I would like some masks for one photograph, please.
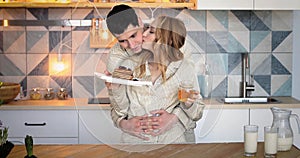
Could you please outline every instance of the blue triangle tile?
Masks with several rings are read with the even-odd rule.
[[[203,50],[206,50],[206,40],[207,32],[201,31],[189,31],[187,32],[189,37]]]
[[[13,45],[16,41],[17,40],[27,32],[24,31],[5,31],[7,32],[3,32],[3,36],[5,37],[5,43],[3,43],[4,50],[3,50],[5,53],[6,49],[7,49]],[[24,40],[25,42],[25,39]]]
[[[255,49],[271,32],[269,31],[251,31],[250,34],[250,49],[251,51]]]
[[[27,43],[26,47],[27,51],[31,49],[40,39],[41,41],[41,37],[42,37],[48,32],[42,31],[27,31],[27,35],[26,38],[27,42],[25,43]]]
[[[89,91],[89,94],[93,95],[94,93],[94,76],[75,76],[74,79],[79,82],[80,86],[81,84],[88,93]]]
[[[230,34],[229,33],[228,39],[229,43],[228,44],[228,52],[233,53],[238,53],[236,52],[240,53],[244,53],[248,52],[245,47],[241,44],[240,43],[237,39]]]
[[[250,25],[251,27],[250,23],[250,19],[249,21],[251,14],[250,14],[251,12],[249,11],[231,11],[239,20],[246,28],[248,28],[249,31],[250,29]]]
[[[207,42],[206,40],[207,44],[207,52],[220,53],[227,53],[227,51],[222,47],[223,46],[219,44],[211,35],[207,34]]]
[[[60,44],[61,36],[61,32],[62,34],[62,40],[72,32],[68,31],[50,31],[49,34],[49,52],[50,52],[56,47]]]
[[[36,20],[48,20],[48,8],[28,8],[28,10],[35,18],[36,16]]]
[[[254,12],[251,12],[251,28],[250,26],[251,31],[269,31],[271,30],[268,26],[264,24],[264,22],[258,17],[257,16]]]
[[[155,11],[154,12],[154,18],[158,17],[162,15],[171,16],[169,17],[174,17],[178,16],[181,12],[183,10],[169,9],[163,8],[159,8]]]
[[[286,82],[282,84],[282,86],[271,96],[291,96],[292,94],[291,95],[292,89],[292,78],[290,77]]]
[[[228,85],[227,86],[227,82],[228,84],[227,79],[228,81],[227,76],[217,87],[213,89],[209,96],[214,97],[223,97],[227,96],[227,92],[226,92]]]
[[[142,8],[139,10],[142,11],[144,14],[145,16],[146,14],[147,18],[151,19],[150,18],[152,17],[152,13],[150,9]],[[154,16],[154,15],[153,14],[153,16]]]
[[[282,42],[283,41],[290,35],[291,31],[272,31],[272,51],[276,49]]]
[[[62,88],[66,88],[68,92],[69,96],[73,97],[72,96],[72,77],[70,76],[49,76]]]
[[[278,61],[276,57],[272,55],[271,62],[271,73],[274,74],[291,74],[285,67],[285,66],[281,64],[279,60]]]
[[[25,75],[12,61],[3,54],[1,54],[0,57],[0,75],[3,76],[23,76]]]
[[[49,75],[49,56],[47,55],[32,71],[27,75],[32,76],[38,76],[45,75]]]
[[[228,30],[228,11],[209,11],[220,23],[221,24],[225,27],[223,28],[227,28]]]
[[[228,74],[229,74],[240,64],[241,60],[241,54],[231,53],[229,53],[228,56]]]
[[[260,63],[259,64],[255,70],[253,72],[254,75],[271,75],[271,55],[268,55],[268,57]]]
[[[254,75],[254,80],[267,92],[270,96],[271,90],[271,76],[269,75]]]
[[[29,8],[27,9],[36,19],[33,20],[48,20],[48,8]],[[46,29],[48,29],[48,26],[45,26]]]
[[[192,10],[187,10],[191,16],[193,18],[202,25],[203,28],[207,27],[206,26],[206,11]]]

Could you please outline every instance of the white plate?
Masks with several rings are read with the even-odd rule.
[[[135,86],[139,86],[150,85],[148,86],[152,85],[152,82],[148,81],[136,81],[123,79],[115,78],[111,77],[113,76],[108,76],[102,73],[94,72],[95,76],[96,76],[101,79],[106,81],[107,82],[119,84],[121,84]]]

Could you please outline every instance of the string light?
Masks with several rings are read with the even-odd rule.
[[[8,20],[3,20],[3,26],[6,27],[8,26]]]

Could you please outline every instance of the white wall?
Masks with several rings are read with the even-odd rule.
[[[292,82],[292,86],[293,84],[292,91],[292,96],[297,99],[300,99],[300,43],[300,11],[298,10],[296,11],[294,11],[294,15],[293,30],[293,72],[292,77],[293,75]]]

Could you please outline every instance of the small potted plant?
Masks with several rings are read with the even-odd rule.
[[[1,119],[0,122],[0,158],[6,158],[7,156],[10,152],[14,146],[15,145],[7,140],[8,136],[8,128],[3,125]]]
[[[32,136],[28,135],[26,135],[25,140],[25,145],[27,153],[27,155],[23,158],[38,158],[34,155],[33,154],[33,141]]]

